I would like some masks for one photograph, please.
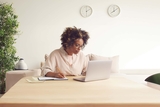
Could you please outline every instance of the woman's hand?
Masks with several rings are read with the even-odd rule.
[[[59,72],[49,72],[44,76],[49,77],[53,77],[60,78],[64,78],[65,76],[63,73]]]
[[[64,78],[65,76],[63,73],[59,72],[55,72],[54,75],[54,77],[59,78]]]
[[[54,72],[49,72],[44,76],[51,77],[62,78],[66,77],[65,76],[59,68],[60,67],[56,67],[56,71]]]

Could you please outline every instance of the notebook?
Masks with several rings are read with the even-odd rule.
[[[89,61],[88,63],[88,67],[86,72],[86,76],[82,77],[78,77],[72,78],[75,80],[83,82],[92,81],[99,80],[108,79],[110,76],[111,71],[111,67],[112,61],[100,60],[96,60],[94,61]]]
[[[38,80],[42,81],[51,80],[68,80],[68,78],[67,77],[63,78],[59,78],[51,77],[38,77]]]

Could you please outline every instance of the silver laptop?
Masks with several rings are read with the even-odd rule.
[[[88,66],[86,73],[86,76],[82,77],[78,77],[72,78],[75,80],[83,82],[92,81],[99,80],[108,79],[110,76],[111,71],[111,67],[112,61],[100,60],[97,60],[93,61],[89,61]]]

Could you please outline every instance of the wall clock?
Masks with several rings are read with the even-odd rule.
[[[91,7],[87,5],[85,5],[80,8],[80,12],[81,16],[85,18],[90,16],[91,15],[93,11]]]
[[[120,11],[120,10],[119,6],[115,5],[111,5],[109,6],[107,12],[108,10],[108,14],[110,17],[114,17],[119,15]]]

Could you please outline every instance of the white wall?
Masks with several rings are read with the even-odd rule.
[[[88,42],[88,44],[83,51],[85,54],[92,53],[100,55],[107,56],[120,55],[120,69],[160,69],[160,11],[160,0],[1,0],[1,3],[5,2],[12,3],[16,13],[19,17],[18,20],[20,23],[19,29],[21,33],[17,38],[16,49],[17,47],[17,55],[24,58],[27,64],[29,69],[36,68],[40,67],[40,62],[44,60],[44,54],[48,54],[53,50],[61,46],[60,41],[60,36],[65,28],[69,26],[73,27],[74,26],[81,28],[89,32],[91,38]],[[109,17],[107,13],[107,7],[112,4],[116,4],[120,7],[121,11],[120,15],[114,18]],[[93,8],[93,12],[92,16],[88,18],[84,18],[80,15],[79,11],[82,5],[88,5]]]

